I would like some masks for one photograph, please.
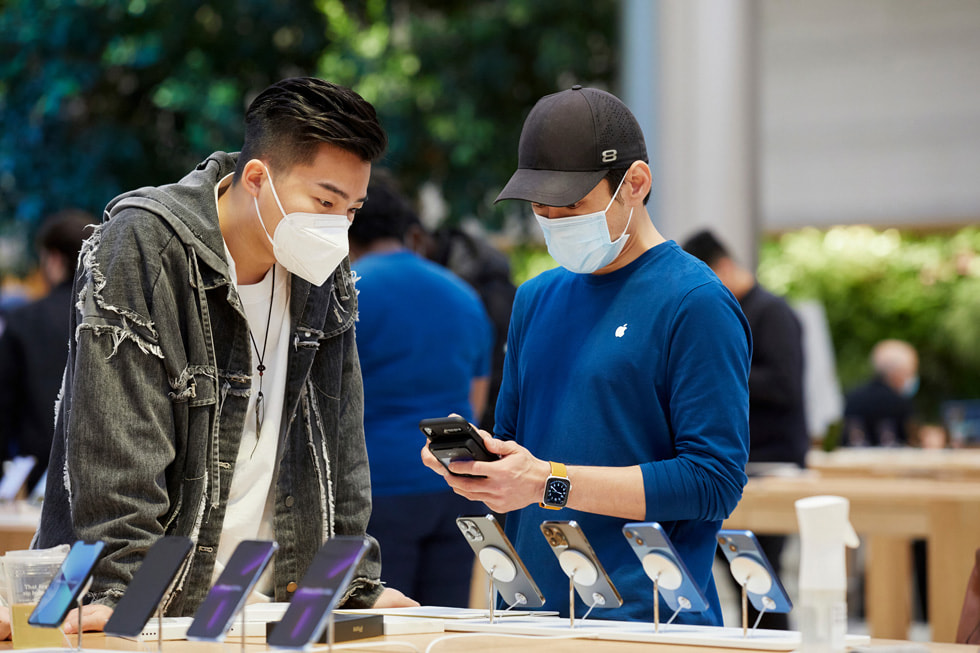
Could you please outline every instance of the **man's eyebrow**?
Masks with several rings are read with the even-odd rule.
[[[350,200],[350,196],[346,192],[332,184],[328,182],[317,182],[317,185],[340,196],[346,200]],[[367,197],[365,196],[356,201],[362,203],[366,201]]]

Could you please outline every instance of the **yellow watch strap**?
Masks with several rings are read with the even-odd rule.
[[[551,469],[551,475],[556,476],[567,478],[567,470],[565,464],[557,462],[550,461]]]

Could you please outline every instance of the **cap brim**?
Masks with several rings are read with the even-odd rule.
[[[576,203],[588,194],[607,174],[608,170],[584,171],[565,171],[526,169],[518,169],[512,176],[504,188],[496,198],[495,203],[502,200],[515,199],[524,200],[549,206],[566,206]]]

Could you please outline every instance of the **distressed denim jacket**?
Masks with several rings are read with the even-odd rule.
[[[90,595],[95,602],[115,605],[151,544],[162,535],[188,535],[196,544],[165,611],[171,615],[191,615],[208,591],[251,387],[252,355],[247,322],[228,269],[214,201],[214,186],[235,167],[236,156],[216,152],[177,184],[133,191],[111,201],[103,222],[84,245],[75,282],[69,358],[56,415],[55,431],[41,521],[33,546],[48,547],[78,539],[106,542],[106,552],[97,566]],[[279,465],[273,482],[275,495],[274,532],[279,545],[274,568],[275,601],[288,600],[322,542],[334,535],[364,535],[371,508],[369,471],[362,424],[363,395],[354,334],[356,295],[347,260],[320,288],[292,275],[290,316],[292,329]],[[374,542],[344,600],[347,607],[370,607],[380,593],[380,553]]]

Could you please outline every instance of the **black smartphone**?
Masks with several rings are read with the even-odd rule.
[[[215,641],[222,641],[235,616],[244,604],[250,592],[267,566],[278,547],[277,542],[269,541],[244,540],[235,549],[218,579],[197,609],[186,636],[188,640]]]
[[[530,575],[499,523],[491,513],[484,516],[463,516],[456,518],[457,525],[476,555],[484,569],[492,576],[494,585],[497,591],[508,605],[515,607],[541,607],[544,603],[544,597]]]
[[[292,649],[306,649],[313,641],[319,641],[330,614],[344,594],[360,561],[369,547],[368,539],[361,537],[344,537],[338,536],[326,541],[316,555],[293,596],[284,614],[267,638],[267,643],[273,647]]]
[[[579,596],[587,606],[614,608],[622,606],[623,600],[604,569],[581,528],[575,521],[544,521],[540,527],[542,532],[559,562],[562,569],[572,581]]]
[[[136,572],[105,626],[103,631],[108,635],[123,637],[136,637],[141,632],[167,592],[191,550],[193,544],[189,537],[181,536],[166,536],[159,539],[147,550],[142,563]]]
[[[75,606],[77,599],[91,576],[94,566],[103,552],[105,546],[103,542],[88,543],[77,540],[72,546],[58,571],[44,592],[28,619],[28,625],[52,628],[61,627],[69,610]]]
[[[484,447],[482,437],[468,421],[458,416],[422,419],[418,425],[429,441],[428,448],[448,471],[450,462],[475,461],[492,461],[499,460],[499,456],[491,453]],[[450,471],[452,475],[485,478],[477,475],[459,474]]]

